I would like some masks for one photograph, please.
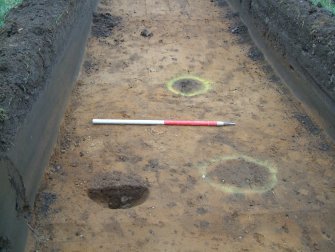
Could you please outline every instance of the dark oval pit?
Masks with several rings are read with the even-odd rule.
[[[269,171],[266,167],[259,165],[255,163],[249,162],[243,159],[239,158],[240,159],[235,159],[222,161],[211,169],[208,173],[208,177],[214,181],[219,184],[226,185],[231,185],[238,188],[245,189],[261,188],[267,186],[271,179],[271,175]]]
[[[94,201],[103,206],[107,208],[116,209],[121,209],[130,208],[138,205],[143,203],[147,199],[149,192],[147,183],[140,178],[134,175],[126,175],[120,172],[113,172],[109,173],[104,173],[96,175],[94,178],[91,186],[88,190],[88,196]]]
[[[184,94],[191,94],[202,90],[203,88],[203,83],[197,80],[193,79],[189,79],[185,78],[186,79],[180,79],[174,82],[172,86],[175,90],[180,92]]]

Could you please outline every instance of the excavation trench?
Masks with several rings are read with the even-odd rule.
[[[227,4],[207,1],[177,1],[101,1],[93,23],[93,32],[88,41],[83,66],[70,102],[61,137],[46,173],[47,179],[42,190],[55,193],[58,199],[50,205],[47,218],[39,215],[39,201],[35,210],[35,227],[40,235],[51,238],[48,242],[32,238],[31,248],[42,249],[105,251],[242,251],[279,250],[304,251],[318,248],[325,251],[333,248],[333,212],[335,199],[332,189],[334,168],[334,147],[317,120],[309,110],[305,110],[267,63],[248,35],[248,29]],[[238,124],[234,127],[219,128],[108,126],[93,126],[90,122],[93,117],[100,118],[143,119],[230,120]],[[107,175],[109,182],[96,183],[95,175],[112,173],[137,176],[139,180],[115,179],[115,175]],[[55,164],[63,168],[61,173],[52,171]]]
[[[282,74],[300,67],[283,59],[269,58],[267,50],[257,41],[258,49],[248,34],[257,28],[241,6],[234,5],[247,27],[225,1],[168,0],[164,1],[138,0],[103,0],[93,15],[94,5],[87,5],[86,13],[74,0],[76,9],[67,9],[63,6],[64,15],[58,12],[58,25],[54,33],[60,36],[49,37],[49,30],[31,29],[36,36],[45,36],[41,41],[56,38],[54,44],[70,41],[67,47],[54,46],[58,59],[53,61],[52,51],[42,52],[41,73],[48,73],[37,83],[50,83],[40,88],[33,86],[33,99],[27,100],[26,117],[18,109],[2,127],[10,133],[3,136],[4,145],[0,171],[6,188],[2,192],[2,216],[0,230],[0,249],[23,250],[25,233],[29,228],[29,240],[25,251],[267,251],[271,250],[284,251],[334,250],[334,220],[333,216],[335,197],[333,186],[335,149],[332,140],[325,132],[324,119],[302,104],[292,93],[297,90],[289,84],[300,71],[287,81]],[[226,120],[237,122],[235,127],[214,128],[206,127],[124,126],[91,125],[92,118],[211,120]],[[92,16],[92,23],[79,76],[75,75],[83,54],[77,41],[84,45]],[[22,36],[22,29],[7,25],[5,29],[12,36]],[[66,102],[68,105],[55,148],[54,142]],[[56,33],[62,25],[70,24],[69,20],[74,21],[68,33]],[[17,230],[21,230],[20,243],[16,243]],[[10,122],[25,126],[18,131]],[[257,7],[258,1],[250,1],[251,9]],[[275,72],[268,63],[280,65]],[[68,96],[74,81],[75,85],[68,102]],[[21,104],[24,95],[14,103]],[[9,69],[0,65],[0,72]],[[52,149],[54,153],[46,166]],[[1,104],[9,104],[0,97]],[[44,176],[39,182],[46,165]]]

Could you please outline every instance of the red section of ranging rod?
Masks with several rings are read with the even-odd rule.
[[[168,125],[183,126],[218,126],[218,125],[217,121],[184,121],[168,120],[164,120],[164,125]]]

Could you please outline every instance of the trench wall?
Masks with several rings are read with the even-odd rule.
[[[33,205],[40,181],[51,154],[65,110],[67,101],[78,73],[92,19],[92,15],[98,0],[72,0],[66,1],[44,0],[40,1],[26,0],[17,8],[11,11],[0,34],[0,88],[0,105],[8,113],[0,123],[1,128],[0,175],[0,251],[24,251]]]
[[[307,0],[302,1],[292,0],[281,1],[275,0],[227,0],[234,10],[238,12],[241,18],[248,28],[251,35],[258,46],[263,52],[268,60],[282,79],[287,83],[296,96],[314,112],[332,138],[335,139],[335,17],[329,12],[311,5]]]

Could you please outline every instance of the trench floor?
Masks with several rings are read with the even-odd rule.
[[[120,21],[108,37],[103,31],[89,38],[83,65],[65,117],[59,140],[45,174],[37,201],[27,251],[285,251],[335,251],[335,220],[334,216],[335,196],[335,148],[323,130],[273,72],[264,59],[259,56],[239,19],[224,2],[191,0],[102,0],[98,8],[98,14],[112,14],[94,24],[103,27],[110,17]],[[125,174],[135,174],[150,184],[148,197],[142,204],[126,209],[109,209],[89,198],[87,191],[94,176],[100,172],[120,171]],[[237,126],[220,128],[202,127],[127,126],[95,126],[90,123],[93,118],[216,120],[230,120],[236,122]],[[205,84],[201,92],[193,96],[184,96],[166,86],[170,80],[184,76],[201,78]],[[147,37],[140,35],[144,28],[153,33]],[[180,82],[175,88],[187,86]],[[197,80],[195,88],[201,86]]]

